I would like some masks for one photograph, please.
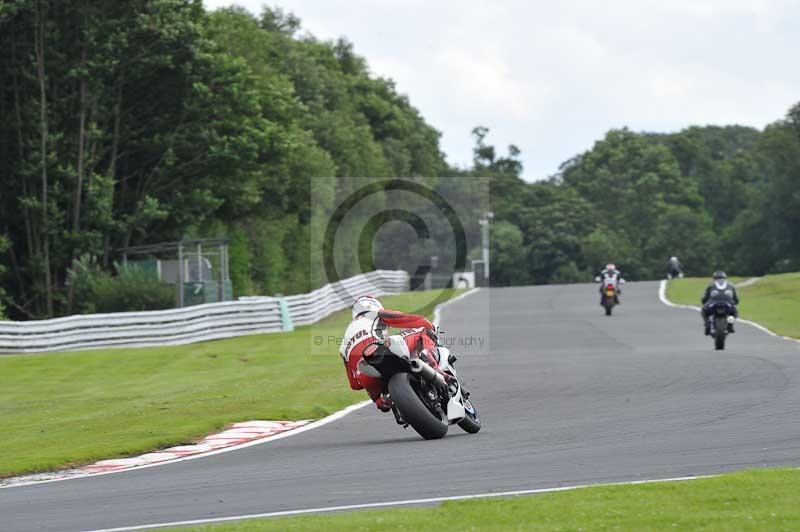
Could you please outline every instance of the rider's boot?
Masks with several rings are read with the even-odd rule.
[[[383,412],[388,412],[392,409],[391,406],[391,402],[387,396],[382,395],[376,399],[375,402],[376,407]]]
[[[392,404],[390,398],[384,391],[384,385],[382,380],[372,377],[367,376],[363,374],[359,376],[359,381],[366,390],[369,396],[373,401],[378,409],[384,412],[390,412]]]

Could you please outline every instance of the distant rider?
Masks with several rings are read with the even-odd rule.
[[[667,267],[667,273],[669,278],[675,278],[681,276],[683,273],[683,268],[680,262],[677,257],[673,256],[668,260]]]
[[[371,344],[378,342],[389,342],[392,350],[396,349],[405,350],[409,353],[418,353],[426,349],[433,349],[436,345],[435,326],[425,317],[387,309],[375,298],[370,296],[362,296],[357,298],[352,307],[352,320],[346,329],[340,350],[351,389],[356,390],[365,389],[380,411],[388,412],[391,408],[391,401],[383,394],[384,382],[381,378],[367,375],[358,370],[364,349]],[[386,332],[389,327],[405,329],[401,334],[388,337]]]
[[[595,280],[600,283],[599,290],[601,296],[601,306],[603,303],[603,296],[605,288],[608,284],[612,284],[615,289],[615,303],[619,304],[619,294],[621,294],[621,284],[623,280],[620,272],[613,263],[608,263]]]
[[[739,298],[735,286],[727,281],[727,277],[724,271],[716,271],[713,275],[713,281],[706,289],[701,299],[702,307],[701,313],[703,320],[705,331],[705,335],[710,335],[710,326],[708,318],[714,304],[718,302],[726,302],[732,305],[732,314],[734,318],[738,318],[738,310],[736,306],[739,304]],[[735,333],[734,326],[731,322],[728,326],[728,332]]]

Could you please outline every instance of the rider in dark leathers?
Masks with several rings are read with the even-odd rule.
[[[724,301],[732,304],[732,315],[738,319],[738,310],[736,306],[739,304],[739,298],[735,286],[727,281],[726,273],[721,271],[716,271],[713,275],[713,281],[706,289],[701,299],[703,305],[701,311],[706,335],[710,335],[710,326],[708,320],[713,304],[717,302]],[[735,332],[733,324],[728,324],[728,332],[733,333]]]
[[[674,278],[679,276],[683,272],[683,268],[680,262],[677,257],[673,256],[668,260],[667,267],[667,273],[670,277]]]

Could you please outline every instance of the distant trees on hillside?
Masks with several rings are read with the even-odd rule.
[[[540,283],[590,280],[594,271],[609,261],[617,262],[633,280],[661,277],[668,256],[679,255],[690,274],[703,276],[718,268],[744,275],[800,270],[800,103],[788,112],[786,118],[769,125],[764,131],[738,126],[691,127],[674,134],[636,133],[626,129],[609,131],[592,149],[564,163],[558,175],[546,182],[524,183],[515,172],[496,178],[494,205],[500,205],[502,224],[495,225],[493,250],[505,271],[495,271],[499,283]]]

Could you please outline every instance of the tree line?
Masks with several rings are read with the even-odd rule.
[[[627,129],[611,130],[589,150],[562,164],[559,173],[544,182],[526,183],[512,173],[495,180],[499,220],[493,227],[496,282],[500,284],[521,284],[587,281],[607,262],[616,262],[631,279],[654,279],[664,275],[668,258],[677,255],[691,275],[706,276],[718,268],[739,275],[759,275],[800,270],[800,103],[789,109],[785,117],[760,130],[739,126],[691,127],[673,134],[636,133]],[[484,160],[479,149],[475,151],[478,164]]]
[[[502,157],[488,142],[488,129],[475,128],[475,157],[471,168],[449,168],[439,146],[439,135],[388,79],[371,75],[367,63],[345,39],[325,43],[302,31],[298,17],[268,7],[257,17],[235,7],[207,13],[200,0],[133,0],[122,2],[83,0],[0,0],[0,312],[19,320],[41,318],[99,309],[115,310],[116,299],[130,299],[129,306],[170,304],[159,296],[135,303],[141,280],[134,274],[124,283],[126,298],[114,298],[119,249],[131,245],[211,236],[230,237],[230,271],[236,295],[302,292],[318,286],[326,277],[311,266],[318,262],[326,215],[356,187],[355,177],[407,176],[456,200],[470,243],[470,259],[479,257],[477,218],[488,203],[497,214],[492,227],[493,274],[496,285],[586,280],[600,264],[613,259],[635,278],[658,276],[668,255],[678,255],[693,272],[702,273],[721,264],[739,274],[796,269],[799,261],[797,184],[800,161],[800,108],[761,131],[743,127],[693,128],[668,136],[612,130],[589,151],[565,163],[555,177],[534,184],[522,180],[518,149],[512,145]],[[378,267],[411,264],[435,252],[448,254],[435,235],[426,245],[404,246],[401,227],[382,232],[373,260]],[[353,246],[342,253],[355,264],[363,251]],[[364,229],[356,224],[349,229],[355,236]]]

